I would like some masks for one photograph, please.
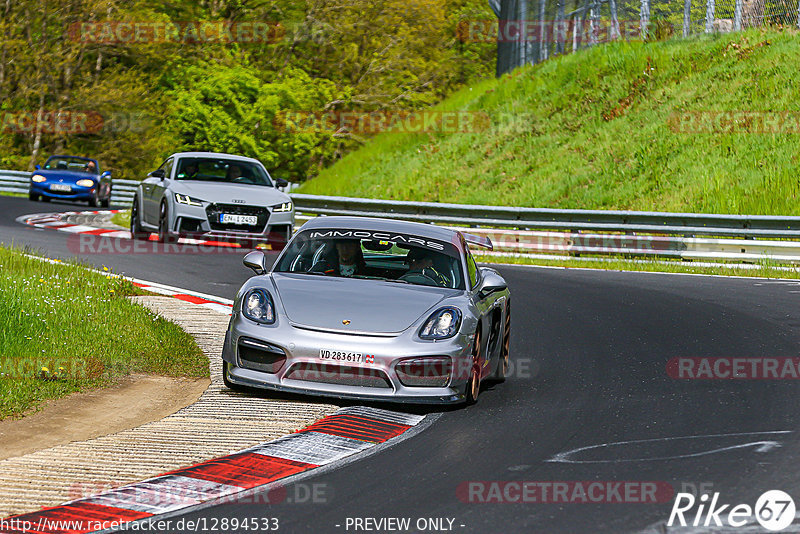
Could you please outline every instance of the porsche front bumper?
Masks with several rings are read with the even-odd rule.
[[[239,311],[232,315],[225,340],[222,357],[227,364],[227,380],[233,384],[278,391],[348,399],[429,404],[455,404],[465,401],[465,389],[471,363],[472,336],[459,334],[450,339],[436,342],[420,340],[413,328],[398,335],[359,335],[315,330],[305,327],[289,324],[283,316],[277,325],[261,325],[244,318]],[[401,361],[411,359],[438,358],[449,357],[452,363],[448,379],[443,386],[411,386],[403,384],[395,366]],[[269,371],[255,368],[260,366],[242,358],[243,345],[262,343],[274,353],[283,352],[286,360]],[[334,362],[320,359],[320,349],[362,354],[369,357],[366,362]]]

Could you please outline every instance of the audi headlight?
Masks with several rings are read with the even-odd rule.
[[[275,322],[274,304],[270,295],[266,290],[257,288],[249,290],[245,295],[242,304],[242,313],[249,319],[262,324],[271,324]]]
[[[186,205],[202,207],[203,204],[201,200],[191,197],[187,195],[183,195],[176,193],[175,195],[175,199],[177,203]]]
[[[33,175],[31,179],[31,181],[37,183],[41,183],[46,181],[46,179],[44,176],[40,175]]]
[[[461,319],[461,313],[457,308],[451,307],[446,307],[438,310],[431,315],[425,323],[419,333],[419,338],[427,340],[435,340],[446,339],[454,336],[459,330]]]
[[[92,187],[96,184],[93,180],[89,179],[81,179],[76,182],[76,185],[83,187]]]
[[[293,206],[292,202],[288,202],[284,203],[273,206],[273,212],[277,213],[284,212],[288,212],[292,211]]]

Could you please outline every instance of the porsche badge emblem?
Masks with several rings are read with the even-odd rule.
[[[344,325],[348,325],[352,322],[350,320],[344,319],[343,321],[342,319],[342,324]]]

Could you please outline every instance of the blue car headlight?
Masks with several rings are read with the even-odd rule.
[[[89,179],[81,179],[76,182],[76,185],[83,187],[93,187],[95,186],[95,182],[93,180]]]
[[[242,301],[242,312],[245,317],[260,324],[271,324],[275,322],[275,314],[273,301],[268,291],[259,288],[248,290]]]
[[[419,333],[419,338],[427,340],[435,340],[446,339],[454,336],[459,331],[461,320],[461,312],[457,308],[451,307],[444,307],[433,313],[424,324]]]
[[[46,179],[44,176],[36,174],[38,175],[32,175],[31,181],[35,183],[42,183],[46,181]]]

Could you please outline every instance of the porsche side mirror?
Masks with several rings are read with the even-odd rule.
[[[275,179],[276,187],[279,188],[284,188],[284,187],[288,186],[289,182],[286,180],[281,178],[277,178]]]
[[[479,291],[479,296],[481,299],[485,298],[494,293],[507,289],[507,285],[505,281],[497,272],[492,269],[481,269],[483,277]]]
[[[158,178],[164,181],[165,175],[164,169],[158,169],[152,172],[147,176],[151,177]]]
[[[256,250],[248,253],[243,259],[243,264],[254,271],[256,275],[262,275],[267,271],[266,264],[266,257],[263,252]]]

